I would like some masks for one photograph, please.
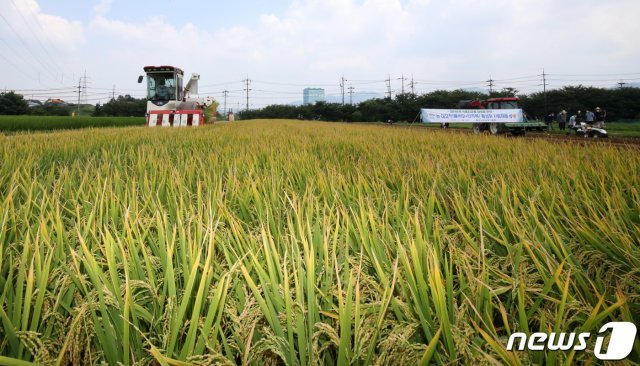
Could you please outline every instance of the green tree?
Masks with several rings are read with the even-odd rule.
[[[98,117],[99,116],[103,116],[104,114],[103,115],[102,105],[99,103],[97,103],[94,109],[92,116]]]
[[[40,107],[31,108],[30,115],[49,116],[67,116],[71,114],[71,109],[68,105],[52,104],[47,104]]]
[[[29,110],[28,105],[23,96],[12,91],[10,92],[4,92],[0,93],[0,115],[21,115],[28,114]]]
[[[478,100],[488,99],[488,94],[480,92],[459,89],[450,91],[446,90],[438,90],[420,95],[406,93],[397,95],[393,98],[382,98],[366,100],[356,106],[333,103],[320,103],[302,106],[272,105],[259,109],[241,112],[241,119],[262,118],[290,118],[317,119],[329,121],[363,121],[368,122],[393,120],[413,122],[421,108],[456,108],[460,101]],[[574,113],[578,110],[584,111],[598,107],[604,108],[607,112],[607,121],[640,119],[640,88],[623,88],[611,89],[588,87],[578,85],[549,90],[545,93],[538,92],[523,96],[516,88],[508,87],[493,93],[492,97],[508,97],[519,96],[520,106],[531,116],[540,119],[550,112],[556,113],[562,110]]]
[[[137,99],[129,95],[121,96],[111,100],[100,107],[97,115],[95,110],[93,115],[112,116],[144,116],[146,112],[146,98]]]

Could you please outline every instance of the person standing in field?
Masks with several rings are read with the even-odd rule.
[[[544,121],[550,131],[552,128],[552,124],[555,118],[555,114],[553,112],[549,112],[545,117]]]
[[[576,118],[577,118],[576,114],[574,114],[570,116],[569,121],[569,129],[572,130],[576,128]],[[569,134],[570,132],[570,131],[566,133]]]
[[[559,126],[560,131],[561,130],[565,130],[566,122],[566,118],[567,112],[564,110],[562,110],[562,111],[558,113],[556,118]]]
[[[585,115],[586,123],[590,125],[593,125],[595,117],[594,113],[592,112],[593,111],[587,110]]]
[[[596,107],[595,112],[595,116],[596,127],[600,128],[604,128],[604,125],[606,116],[606,112],[605,110],[600,108],[601,107]]]

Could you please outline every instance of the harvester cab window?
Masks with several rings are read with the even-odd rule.
[[[176,100],[176,85],[175,78],[173,73],[157,73],[155,74],[148,74],[148,99],[153,100]]]

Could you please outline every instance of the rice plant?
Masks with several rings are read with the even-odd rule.
[[[606,321],[640,322],[640,155],[632,149],[441,133],[432,130],[289,121],[255,121],[188,129],[113,128],[0,137],[0,365],[128,364],[147,365],[221,364],[272,365],[423,364],[565,364],[597,362],[592,351],[506,351],[507,338],[514,332],[596,332]],[[629,360],[640,362],[640,346],[637,341]]]
[[[78,117],[62,116],[12,115],[0,115],[0,132],[7,134],[12,134],[31,131],[47,131],[69,129],[112,127],[141,126],[146,124],[145,117],[92,117],[86,116]]]

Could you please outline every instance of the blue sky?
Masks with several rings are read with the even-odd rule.
[[[330,96],[340,96],[339,80],[343,76],[356,93],[386,93],[385,79],[390,78],[393,93],[401,92],[403,74],[406,91],[413,76],[415,91],[425,92],[437,89],[486,88],[488,78],[495,79],[496,88],[511,87],[527,92],[541,90],[543,67],[548,75],[548,88],[582,84],[609,87],[621,80],[631,83],[640,81],[640,49],[638,45],[640,2],[636,0],[501,0],[485,1],[463,0],[279,0],[219,1],[188,3],[173,0],[137,1],[109,0],[81,1],[25,0],[0,0],[1,15],[0,20],[0,87],[20,91],[39,99],[51,96],[74,99],[73,88],[87,71],[87,102],[106,101],[112,92],[142,96],[145,88],[135,82],[144,65],[170,64],[201,75],[200,92],[222,101],[222,90],[229,90],[228,106],[245,106],[242,79],[251,78],[250,102],[252,107],[301,100],[303,87],[324,87]]]

